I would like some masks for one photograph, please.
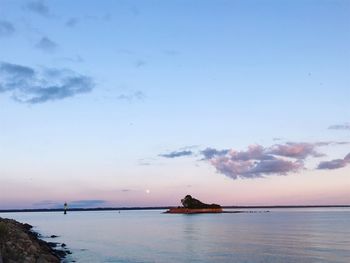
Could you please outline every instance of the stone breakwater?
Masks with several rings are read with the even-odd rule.
[[[11,219],[6,219],[0,218],[0,263],[16,263],[20,262],[27,263],[54,263],[59,262],[70,252],[64,248],[66,244],[60,244],[63,250],[57,250],[52,247],[58,247],[59,243],[51,242],[46,242],[40,239],[38,234],[32,231],[32,226],[28,224],[23,224]]]

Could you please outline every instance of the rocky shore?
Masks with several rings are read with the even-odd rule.
[[[16,263],[20,262],[25,263],[55,263],[61,262],[66,255],[71,253],[65,248],[65,244],[61,244],[54,242],[46,242],[40,239],[38,234],[32,231],[32,226],[28,224],[23,224],[11,219],[6,219],[0,218],[0,263]],[[63,249],[55,249],[60,247]],[[50,236],[54,238],[56,236]]]

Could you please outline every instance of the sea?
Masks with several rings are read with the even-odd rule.
[[[105,262],[138,263],[162,262],[167,263],[178,262],[231,262],[244,263],[265,262],[300,263],[319,262],[350,263],[350,208],[288,208],[286,209],[239,209],[246,213],[200,214],[187,215],[183,214],[164,214],[162,210],[101,211],[68,212],[67,216],[60,212],[45,212],[1,213],[0,217],[11,218],[33,225],[35,231],[39,232],[46,241],[65,243],[72,253],[64,262]],[[52,235],[58,235],[57,239],[48,238]],[[226,209],[232,212],[237,210]]]

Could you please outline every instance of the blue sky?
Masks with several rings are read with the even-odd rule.
[[[350,195],[347,190],[350,185],[348,161],[350,134],[350,110],[348,106],[350,75],[350,33],[348,29],[350,5],[348,1],[20,1],[0,0],[0,136],[0,207],[35,207],[68,201],[76,204],[116,206],[151,205],[176,205],[184,194],[190,193],[206,201],[227,204],[309,204],[350,203]],[[203,151],[209,147],[218,152],[206,159]]]

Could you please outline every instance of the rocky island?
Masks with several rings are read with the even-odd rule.
[[[66,254],[70,252],[65,249],[59,250],[52,248],[58,245],[58,243],[50,242],[46,242],[40,239],[38,234],[32,231],[32,226],[28,224],[23,224],[11,219],[6,219],[0,218],[0,263],[15,263],[19,262],[32,263],[59,263],[64,258]],[[61,248],[65,248],[65,244],[61,244]]]
[[[187,214],[206,213],[223,213],[222,207],[220,205],[216,204],[206,204],[197,199],[193,198],[191,195],[187,195],[181,200],[182,206],[183,207],[171,208],[165,213],[180,214]]]

